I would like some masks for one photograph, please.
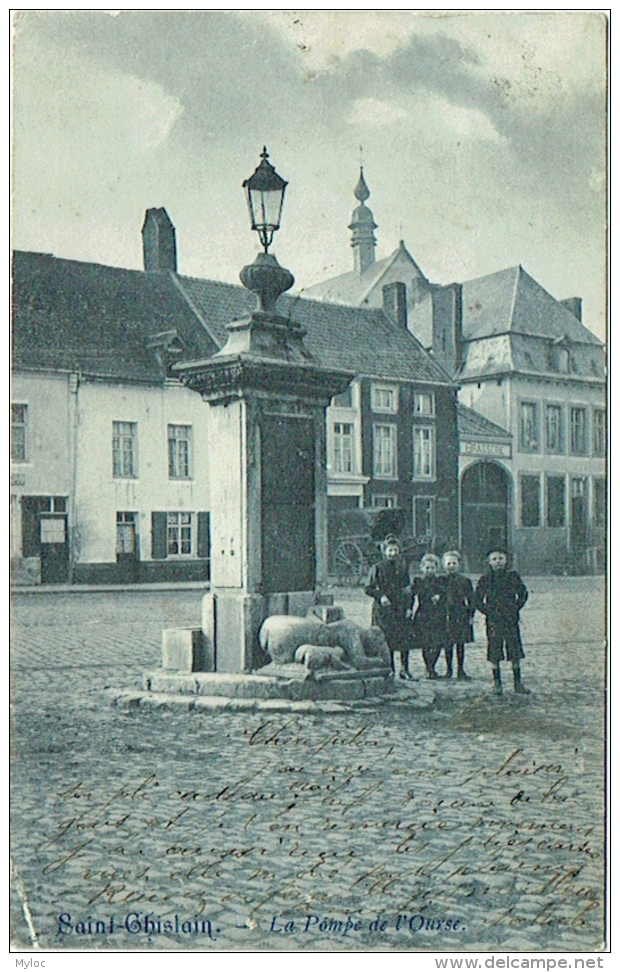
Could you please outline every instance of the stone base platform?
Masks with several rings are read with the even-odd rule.
[[[279,666],[272,664],[256,673],[219,673],[205,672],[177,673],[161,670],[146,673],[143,677],[144,691],[159,694],[250,700],[327,701],[341,701],[350,702],[383,697],[394,693],[396,689],[391,671],[380,668],[371,668],[363,670],[312,672],[297,664]]]
[[[433,686],[424,680],[403,685],[392,683],[393,690],[382,694],[348,700],[327,698],[319,699],[297,699],[277,697],[246,697],[239,695],[198,694],[190,689],[189,681],[196,676],[173,676],[174,682],[157,682],[162,691],[153,691],[153,679],[163,676],[163,672],[154,672],[144,676],[145,686],[149,679],[151,688],[133,689],[109,689],[106,693],[111,704],[125,710],[167,710],[207,715],[216,715],[220,713],[256,713],[265,714],[288,713],[292,715],[311,715],[318,716],[344,714],[362,710],[378,710],[384,707],[414,711],[430,710],[435,704],[437,694]],[[247,690],[247,686],[254,684],[256,693],[256,678],[268,679],[264,676],[231,676],[219,675],[220,688],[224,689],[224,679],[233,679],[239,691]],[[240,679],[245,679],[246,689],[242,689]],[[212,682],[208,689],[212,692],[216,683]],[[186,692],[178,691],[182,684]],[[207,689],[208,683],[203,683],[203,690]],[[322,685],[321,691],[325,691],[327,687]],[[178,682],[183,677],[185,684]]]

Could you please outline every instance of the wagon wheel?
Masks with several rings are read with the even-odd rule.
[[[333,556],[334,570],[340,584],[344,586],[355,586],[359,584],[364,575],[365,569],[365,559],[362,550],[356,542],[349,540],[343,540],[337,546]]]

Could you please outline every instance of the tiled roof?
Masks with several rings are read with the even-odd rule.
[[[216,348],[179,292],[172,275],[165,273],[148,273],[56,258],[49,255],[17,251],[14,255],[13,272],[13,366],[79,372],[83,374],[129,380],[162,381],[164,373],[148,343],[158,333],[176,329],[188,355],[211,355]]]
[[[277,312],[298,322],[308,331],[304,343],[321,364],[354,371],[358,375],[395,378],[445,384],[452,384],[452,379],[407,330],[396,326],[379,310],[357,308],[284,295],[278,301]],[[180,277],[180,284],[189,294],[205,325],[223,345],[227,337],[226,324],[253,309],[256,299],[244,288],[196,278]]]
[[[501,438],[510,439],[511,435],[507,430],[486,418],[474,410],[458,402],[457,407],[457,421],[459,437],[465,437],[488,438],[496,439]]]
[[[549,293],[521,267],[516,266],[463,283],[463,340],[472,340],[510,332],[546,338],[567,338],[571,342],[601,345],[599,339],[590,331],[564,306]]]
[[[463,283],[463,338],[462,361],[456,380],[463,380],[508,372],[545,374],[557,376],[567,374],[577,377],[603,379],[605,372],[604,348],[600,340],[567,309],[519,266]],[[555,349],[560,345],[567,348],[571,359],[568,373],[559,368]]]
[[[426,279],[402,242],[398,248],[386,258],[375,262],[362,273],[353,271],[324,281],[304,289],[303,296],[319,300],[355,306],[359,306],[363,304],[370,293],[379,283],[382,277],[397,259],[404,260],[411,265],[414,276]]]
[[[255,307],[256,297],[241,286],[165,273],[149,273],[56,258],[45,254],[16,252],[14,258],[13,295],[13,357],[15,367],[70,371],[122,380],[163,381],[164,371],[148,345],[155,335],[176,329],[183,344],[183,360],[195,360],[211,356],[227,339],[226,324],[247,314]],[[320,363],[364,375],[452,385],[451,379],[408,331],[398,328],[379,310],[353,308],[284,296],[278,303],[278,313],[300,322],[307,330],[306,345]]]

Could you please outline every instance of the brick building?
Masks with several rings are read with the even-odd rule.
[[[524,572],[537,573],[602,569],[605,557],[606,490],[605,484],[606,424],[605,346],[582,324],[580,298],[556,299],[519,265],[468,282],[439,285],[429,281],[402,242],[389,257],[376,261],[375,219],[366,202],[370,194],[362,172],[354,193],[358,204],[351,219],[353,270],[307,289],[303,295],[345,306],[376,307],[383,299],[384,287],[405,288],[401,311],[411,331],[459,386],[459,401],[496,427],[496,435],[460,411],[459,512],[462,545],[469,570],[479,570],[487,545],[502,541],[513,547],[515,562]]]

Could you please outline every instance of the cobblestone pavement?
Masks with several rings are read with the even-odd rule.
[[[162,627],[200,623],[199,591],[14,595],[12,628],[14,868],[13,933],[16,946],[54,948],[282,949],[593,950],[603,946],[603,808],[604,596],[601,578],[530,579],[530,601],[523,612],[524,678],[533,695],[492,697],[481,626],[466,659],[472,682],[438,681],[436,707],[419,713],[397,703],[336,715],[297,716],[259,713],[187,713],[146,708],[123,710],[107,704],[104,688],[133,687],[143,671],[159,665]],[[360,592],[337,591],[349,617],[368,623],[370,605]],[[422,662],[414,656],[414,671],[421,676]]]

